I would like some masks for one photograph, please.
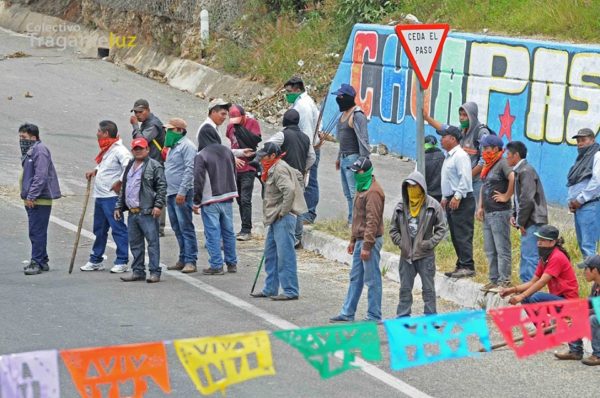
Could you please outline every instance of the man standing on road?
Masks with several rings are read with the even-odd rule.
[[[211,144],[222,144],[218,129],[227,119],[229,109],[231,104],[219,98],[213,100],[209,103],[207,119],[203,122],[199,128],[197,136],[198,148],[198,153],[207,146]]]
[[[141,281],[145,280],[149,283],[155,283],[160,281],[161,270],[160,265],[159,219],[165,205],[166,195],[166,183],[163,166],[157,161],[149,157],[148,141],[141,137],[133,140],[131,146],[134,160],[130,161],[124,172],[122,186],[114,213],[115,220],[120,221],[125,211],[129,212],[127,227],[128,227],[128,241],[133,256],[132,269],[131,275],[120,277],[123,282]],[[150,276],[146,280],[145,267],[145,239],[148,243],[149,268]]]
[[[482,156],[484,161],[484,165],[480,175],[483,185],[480,191],[480,198],[476,215],[477,219],[483,223],[484,248],[489,264],[489,282],[480,289],[485,292],[497,292],[500,287],[511,287],[511,278],[512,258],[510,232],[510,218],[512,213],[510,200],[514,189],[514,172],[503,157],[503,140],[495,135],[487,135],[482,138],[480,145],[483,149]]]
[[[401,248],[399,271],[400,279],[400,291],[399,302],[396,313],[397,317],[410,316],[413,300],[412,292],[415,278],[418,273],[422,282],[422,293],[424,304],[424,315],[437,314],[436,304],[435,279],[436,268],[435,261],[435,248],[444,237],[448,228],[444,211],[438,201],[428,195],[425,180],[420,172],[416,171],[408,176],[402,184],[402,199],[395,208],[391,224],[390,235],[394,243]]]
[[[179,246],[179,255],[177,263],[167,266],[167,270],[178,270],[184,273],[196,272],[197,268],[198,244],[193,219],[193,182],[194,160],[197,153],[196,148],[192,142],[187,136],[187,123],[183,119],[173,118],[164,126],[166,131],[165,145],[168,149],[165,164],[165,175],[167,183],[167,204],[170,222]]]
[[[132,139],[141,138],[147,139],[150,151],[150,158],[154,159],[162,165],[165,161],[162,157],[162,151],[164,147],[165,133],[162,123],[158,117],[151,112],[148,101],[144,99],[138,99],[131,110],[135,114],[130,117],[130,123],[133,129],[132,134]],[[160,216],[159,235],[164,237],[164,232],[166,217],[166,212],[162,211]]]
[[[373,176],[373,167],[370,160],[365,157],[361,157],[349,168],[355,174],[356,188],[357,192],[354,201],[351,239],[347,251],[353,258],[348,292],[340,314],[330,319],[330,322],[350,322],[354,320],[357,305],[365,284],[368,288],[368,308],[365,321],[381,321],[382,282],[380,267],[380,253],[383,243],[384,224],[383,215],[385,196],[383,190]]]
[[[523,283],[532,280],[539,258],[537,246],[537,238],[534,234],[539,230],[540,226],[548,223],[548,211],[543,186],[535,169],[526,161],[527,147],[520,141],[512,141],[507,144],[507,155],[506,160],[509,166],[513,168],[515,174],[513,215],[510,220],[512,226],[520,230],[521,242],[520,278]]]
[[[596,254],[598,240],[600,239],[600,144],[595,142],[595,134],[590,128],[583,128],[573,138],[577,140],[578,155],[574,165],[570,169],[567,177],[568,197],[568,207],[574,214],[576,234],[580,250],[585,258]]]
[[[118,135],[118,129],[115,123],[111,121],[105,120],[99,123],[97,138],[100,152],[96,157],[97,165],[95,169],[86,173],[87,180],[95,177],[93,195],[95,200],[93,230],[95,238],[89,260],[86,264],[80,267],[80,271],[95,271],[104,270],[103,257],[106,247],[109,228],[112,229],[112,236],[117,248],[116,252],[117,256],[113,266],[110,271],[114,273],[120,273],[127,272],[128,252],[128,241],[127,228],[123,220],[115,220],[114,213],[122,183],[121,179],[126,168],[132,157],[130,152],[126,149]]]
[[[454,271],[445,273],[446,276],[456,278],[471,277],[475,275],[475,267],[473,259],[473,244],[475,201],[473,194],[472,184],[471,163],[468,155],[459,145],[461,134],[460,130],[453,126],[448,126],[443,130],[439,132],[442,136],[441,142],[442,146],[447,152],[447,156],[443,164],[441,181],[442,197],[441,205],[446,211],[452,241],[457,257],[456,267]]]
[[[47,233],[53,200],[61,197],[58,178],[49,149],[41,142],[38,126],[27,123],[19,126],[19,141],[21,152],[21,161],[23,169],[20,179],[21,191],[20,195],[23,200],[28,217],[29,237],[32,246],[30,263],[24,269],[24,275],[34,275],[39,274],[43,271],[49,271],[49,260],[47,252]]]
[[[337,130],[339,145],[339,150],[335,166],[337,170],[341,170],[341,179],[343,191],[347,201],[348,209],[348,224],[352,224],[353,214],[352,206],[356,190],[356,183],[354,179],[355,173],[348,168],[360,157],[364,157],[368,158],[370,154],[370,148],[367,125],[368,121],[362,110],[355,103],[356,90],[349,84],[342,84],[338,90],[332,93],[336,98],[339,109],[342,114],[337,125]]]
[[[257,155],[260,159],[263,170],[261,178],[265,186],[263,202],[263,221],[268,230],[265,242],[264,255],[264,262],[266,274],[265,285],[261,292],[250,294],[254,298],[268,297],[276,301],[297,300],[299,295],[296,254],[294,248],[294,233],[296,222],[296,218],[307,211],[305,200],[303,194],[303,180],[302,175],[283,160],[281,148],[276,144],[267,141]],[[280,285],[284,293],[279,294]]]
[[[308,209],[308,212],[301,217],[302,221],[310,224],[314,223],[317,216],[316,210],[319,200],[319,187],[317,178],[318,172],[318,166],[320,158],[320,137],[315,133],[319,116],[319,111],[312,97],[306,92],[303,80],[296,76],[291,78],[285,83],[284,88],[286,91],[286,101],[293,106],[290,108],[296,110],[299,114],[299,121],[298,126],[303,133],[309,138],[311,147],[313,146],[315,154],[315,160],[309,171],[309,179],[304,194]]]
[[[441,185],[441,170],[445,157],[441,149],[437,147],[438,142],[436,137],[432,135],[427,135],[424,140],[425,156],[425,178],[427,185],[427,194],[439,202],[442,200]]]
[[[251,239],[252,223],[252,198],[256,173],[256,168],[249,163],[254,159],[254,156],[240,158],[245,163],[240,167],[236,167],[236,180],[238,191],[238,196],[237,201],[239,209],[241,221],[241,229],[236,237],[238,241],[247,241]],[[249,149],[256,153],[257,146],[261,141],[261,130],[258,121],[246,113],[244,109],[241,105],[231,105],[229,113],[230,122],[227,127],[226,136],[230,141],[232,150],[239,149]]]

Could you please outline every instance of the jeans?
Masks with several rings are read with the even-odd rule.
[[[379,265],[380,261],[380,253],[383,242],[383,238],[379,237],[372,248],[369,259],[364,261],[360,259],[360,255],[364,242],[363,240],[357,240],[354,247],[352,267],[350,273],[350,281],[347,295],[341,311],[341,315],[346,318],[353,320],[355,315],[356,309],[365,284],[368,288],[368,307],[366,319],[381,321],[382,283],[382,279]]]
[[[354,154],[347,156],[340,159],[340,165],[341,179],[343,191],[347,201],[348,207],[348,223],[352,223],[352,216],[353,202],[356,190],[356,185],[353,171],[348,169],[359,157],[359,154]]]
[[[240,233],[251,233],[252,227],[252,197],[254,185],[255,174],[254,170],[237,174],[238,197],[236,200],[239,207],[239,211],[241,220],[241,229]]]
[[[156,275],[160,276],[161,272],[160,263],[159,218],[155,218],[149,214],[143,214],[139,213],[135,214],[129,213],[128,220],[128,233],[129,245],[133,258],[131,266],[134,274],[145,275],[145,239],[148,243],[148,251],[149,263],[148,267],[151,275]]]
[[[475,205],[475,199],[471,196],[467,196],[460,201],[459,207],[455,210],[450,210],[447,205],[446,211],[447,217],[452,243],[457,255],[456,269],[462,268],[474,271],[473,250],[474,219]]]
[[[28,223],[29,237],[31,244],[31,260],[39,265],[48,264],[49,260],[47,252],[47,233],[52,206],[50,205],[37,205],[33,208],[25,207],[28,218]]]
[[[289,214],[274,222],[269,226],[264,249],[264,263],[266,275],[265,285],[263,289],[263,293],[268,296],[273,296],[278,295],[280,285],[284,294],[289,297],[295,297],[299,296],[299,288],[297,274],[297,269],[296,254],[294,248],[294,230],[296,222],[296,216]]]
[[[590,321],[592,333],[591,344],[592,342],[592,355],[600,358],[600,323],[597,315],[590,315]],[[569,351],[574,353],[583,354],[583,343],[581,339],[569,343]]]
[[[116,258],[113,264],[118,265],[127,264],[128,260],[128,236],[127,227],[122,219],[118,221],[114,219],[114,212],[117,201],[117,196],[106,198],[95,198],[95,204],[93,222],[93,231],[95,239],[89,261],[93,263],[102,263],[104,251],[105,252],[109,228],[112,229],[112,237],[117,247],[116,252]]]
[[[539,303],[543,302],[556,301],[564,300],[564,298],[563,297],[544,292],[543,292],[537,291],[539,292],[534,293],[530,296],[523,299],[522,303],[525,304]]]
[[[475,200],[475,209],[477,209],[479,203],[480,193],[483,183],[480,178],[481,177],[475,177],[477,178],[473,178],[472,184],[473,190],[473,196]]]
[[[302,218],[312,223],[316,220],[317,215],[316,210],[319,200],[319,187],[317,178],[318,176],[318,167],[320,160],[320,149],[315,149],[316,158],[315,162],[311,168],[309,172],[309,181],[304,193],[304,195],[308,210],[308,212],[304,214]]]
[[[520,278],[523,283],[530,281],[534,277],[535,270],[539,261],[539,257],[537,245],[537,237],[533,234],[538,231],[541,225],[535,223],[526,229],[526,235],[521,235],[521,250],[520,273]]]
[[[597,245],[600,235],[600,201],[596,201],[585,204],[575,212],[575,221],[576,235],[580,250],[584,258],[595,255]]]
[[[206,246],[209,256],[209,264],[211,268],[218,269],[223,267],[223,254],[221,250],[221,241],[223,244],[223,249],[226,265],[237,265],[236,246],[236,238],[233,225],[233,211],[232,200],[222,202],[214,203],[201,206],[201,214],[204,226],[204,233],[206,242]]]
[[[178,243],[179,249],[179,256],[178,261],[184,264],[189,263],[196,265],[198,253],[198,246],[195,228],[193,222],[193,190],[189,190],[186,195],[184,204],[180,206],[176,204],[176,194],[167,196],[167,204],[170,222]]]
[[[483,224],[484,248],[489,265],[489,278],[490,282],[495,283],[510,282],[511,278],[511,250],[510,227],[510,218],[513,210],[506,210],[486,213],[485,212]]]
[[[159,232],[162,234],[164,234],[165,224],[166,226],[166,215],[167,211],[166,208],[163,208],[163,210],[161,213],[159,220]]]
[[[436,307],[435,278],[436,269],[435,264],[435,256],[430,256],[422,259],[412,261],[412,263],[401,257],[399,266],[400,284],[399,302],[396,313],[397,317],[410,316],[413,299],[412,291],[416,275],[419,274],[422,282],[422,295],[424,303],[424,315],[437,314]]]

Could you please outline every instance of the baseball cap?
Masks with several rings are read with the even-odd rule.
[[[147,100],[143,99],[139,99],[135,101],[135,102],[132,109],[131,108],[131,112],[136,111],[142,111],[148,109],[149,109],[149,104]]]
[[[424,143],[433,145],[437,145],[438,142],[436,137],[432,135],[428,135],[424,137]]]
[[[348,95],[354,97],[356,96],[356,92],[354,88],[349,84],[343,83],[338,90],[331,93],[332,94],[337,96],[344,95]]]
[[[585,259],[584,262],[578,264],[577,267],[581,269],[588,268],[596,268],[599,272],[600,270],[600,256],[598,255],[593,255],[595,256],[590,256]]]
[[[217,98],[210,101],[209,106],[208,108],[209,112],[213,109],[218,106],[227,108],[228,109],[231,105],[231,103],[227,102],[221,98]]]
[[[148,148],[148,143],[146,139],[144,138],[136,138],[132,140],[131,145],[131,149],[133,149],[137,147],[146,148]]]
[[[266,142],[263,146],[262,149],[257,152],[257,158],[262,158],[263,156],[267,156],[272,154],[276,154],[278,157],[281,153],[281,147],[278,145],[274,143],[270,142]]]
[[[544,225],[540,227],[538,231],[533,234],[536,236],[540,239],[549,240],[554,240],[558,239],[559,235],[559,231],[556,227],[549,225]]]
[[[503,148],[504,144],[501,138],[496,135],[492,134],[486,134],[480,141],[480,145],[482,148],[485,147],[494,147]]]
[[[347,167],[350,171],[357,172],[361,170],[363,171],[367,171],[372,168],[372,164],[368,157],[359,157],[352,165]]]
[[[242,122],[242,118],[245,114],[245,110],[242,106],[238,104],[235,104],[230,107],[229,112],[229,119],[230,123],[234,124],[238,124]]]
[[[581,137],[595,137],[595,133],[589,128],[582,128],[584,129],[580,129],[574,136],[572,136],[573,139]]]
[[[449,125],[445,125],[441,127],[443,128],[442,129],[437,131],[442,137],[446,135],[450,135],[456,138],[457,141],[460,141],[462,133],[461,132],[457,127]]]
[[[187,129],[187,124],[184,119],[178,118],[172,118],[164,125],[165,129],[172,129],[174,128]]]

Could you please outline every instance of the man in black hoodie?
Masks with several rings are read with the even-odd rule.
[[[441,149],[437,145],[438,142],[435,136],[431,135],[427,135],[424,140],[425,156],[425,176],[428,195],[440,202],[442,198],[441,185],[441,170],[445,157]]]

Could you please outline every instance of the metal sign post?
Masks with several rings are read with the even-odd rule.
[[[416,120],[416,144],[417,170],[425,176],[425,161],[424,138],[424,120],[423,116],[424,100],[424,91],[422,87],[420,81],[417,85],[416,106],[416,113],[417,111]]]

